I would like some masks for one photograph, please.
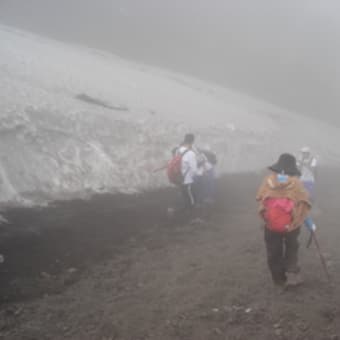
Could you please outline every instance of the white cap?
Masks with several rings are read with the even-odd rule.
[[[307,146],[305,146],[301,148],[301,152],[304,153],[310,153],[311,152],[309,147]]]

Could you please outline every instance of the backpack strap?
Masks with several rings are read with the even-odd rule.
[[[191,150],[192,151],[194,151],[190,149],[186,149],[184,152],[180,153],[181,157],[183,157],[186,153],[190,151]]]

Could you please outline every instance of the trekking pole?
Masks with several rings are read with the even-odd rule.
[[[159,172],[166,169],[168,165],[167,164],[163,166],[152,170],[152,174],[153,173]]]
[[[308,250],[311,245],[313,240],[313,233],[311,230],[310,233],[306,246],[306,247]]]
[[[316,231],[316,227],[313,221],[309,216],[304,222],[306,227],[307,227],[310,232],[310,236],[308,241],[306,247],[309,248],[313,240],[315,244],[321,261],[322,266],[329,282],[331,282],[331,277],[329,273],[326,261],[321,251],[320,245],[316,236],[315,229]]]
[[[311,231],[311,237],[315,244],[321,261],[321,263],[326,275],[329,282],[331,282],[331,277],[329,273],[326,261],[321,251],[321,249],[317,238],[316,235],[315,231]]]

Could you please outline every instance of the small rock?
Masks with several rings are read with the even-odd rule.
[[[0,256],[0,264],[3,264],[5,261],[5,259],[3,255],[1,253]]]
[[[19,307],[19,308],[15,310],[14,315],[17,316],[19,315],[23,312],[24,308],[23,307]]]
[[[282,334],[282,330],[279,328],[275,330],[275,335],[277,336],[281,336]]]
[[[70,276],[65,278],[64,277],[63,284],[65,286],[70,286],[76,283],[78,279],[77,278],[76,276]]]
[[[248,314],[252,312],[252,308],[248,308],[245,310],[245,314],[246,313]]]
[[[170,218],[174,216],[175,214],[175,209],[171,207],[170,206],[167,210],[167,216]]]
[[[213,307],[212,312],[217,313],[219,312],[219,309],[218,308],[214,308]]]
[[[202,225],[206,223],[206,221],[201,218],[197,217],[198,218],[195,218],[190,221],[190,225]]]
[[[12,308],[8,308],[4,310],[5,315],[8,316],[13,316],[15,312]]]
[[[9,221],[4,217],[0,214],[0,225],[3,224],[9,224]]]
[[[305,332],[306,331],[309,329],[309,325],[305,322],[298,322],[297,325],[299,329]]]
[[[5,310],[5,314],[8,316],[19,316],[23,311],[24,310],[23,307],[18,307],[12,306],[14,307],[8,308]]]
[[[326,264],[328,267],[332,267],[333,265],[333,261],[332,260],[328,260],[327,259]]]
[[[70,274],[72,274],[77,272],[79,270],[75,268],[70,268],[66,271]]]
[[[42,278],[47,280],[52,278],[52,276],[46,272],[41,272],[41,274],[40,274]]]
[[[214,332],[216,335],[221,335],[222,333],[221,329],[217,328],[216,329],[215,327]]]
[[[332,257],[330,253],[323,253],[324,258],[327,260],[331,259]]]

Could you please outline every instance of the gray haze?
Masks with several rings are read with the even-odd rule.
[[[77,42],[90,46],[108,50],[124,57],[194,75],[262,98],[279,105],[310,115],[318,116],[340,125],[339,72],[340,48],[340,2],[336,0],[195,0],[16,0],[0,0],[0,21],[5,23],[60,39]]]

